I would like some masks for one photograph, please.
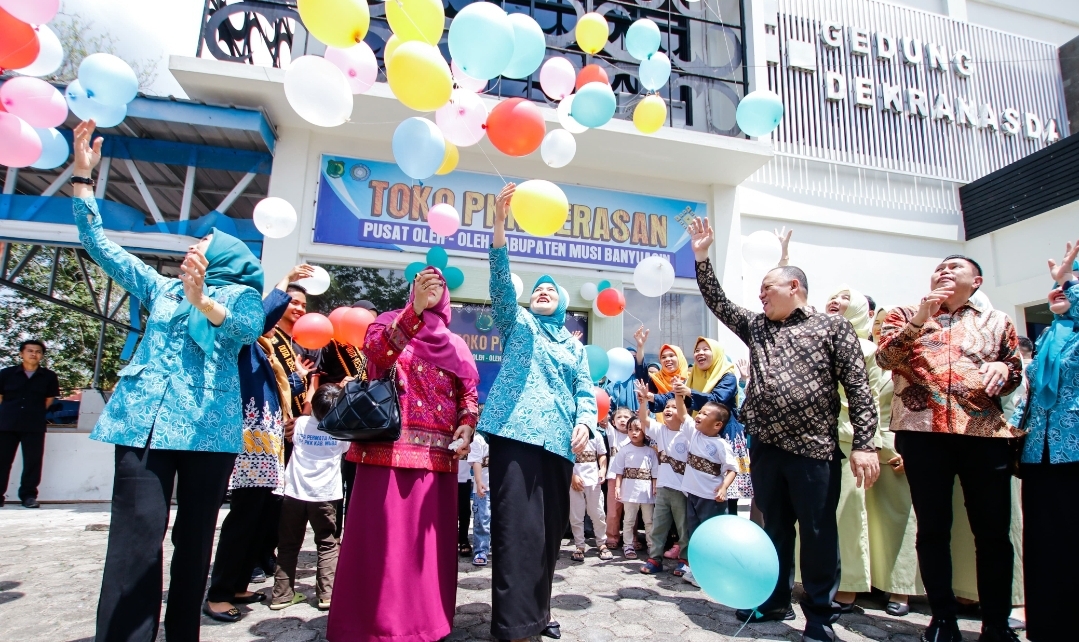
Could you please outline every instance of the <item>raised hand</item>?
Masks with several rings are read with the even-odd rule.
[[[308,264],[301,264],[293,267],[289,272],[287,278],[288,282],[292,283],[305,278],[311,278],[314,274],[314,268]]]
[[[415,294],[413,298],[413,309],[417,315],[421,315],[423,311],[437,304],[441,297],[441,292],[438,291],[437,286],[442,286],[442,278],[436,271],[429,269],[425,269],[417,275],[414,285]]]
[[[1049,269],[1053,279],[1061,285],[1076,278],[1073,269],[1072,269],[1077,256],[1079,256],[1079,239],[1074,243],[1067,243],[1064,257],[1059,266],[1052,258],[1048,262]]]
[[[748,360],[744,358],[740,358],[734,363],[738,372],[738,378],[742,380],[747,380],[750,375],[750,364]]]
[[[650,333],[650,331],[642,325],[634,332],[634,337],[636,344],[638,361],[643,360],[644,352],[644,348]]]
[[[302,379],[306,379],[308,375],[316,369],[316,364],[310,359],[301,357],[296,363],[296,371]]]
[[[575,330],[570,333],[573,338],[580,342],[582,342],[583,336],[583,332],[579,330]]]
[[[690,222],[688,230],[691,240],[691,247],[694,253],[695,259],[700,262],[708,259],[709,250],[714,240],[714,233],[707,218],[699,217]]]
[[[495,224],[503,224],[506,222],[510,208],[510,200],[515,192],[516,184],[511,182],[505,185],[496,198],[495,219]]]
[[[779,230],[774,230],[774,233],[780,242],[782,251],[779,263],[780,266],[785,266],[789,264],[789,254],[788,250],[789,246],[789,242],[793,233],[793,229],[788,231],[785,226]]]
[[[943,302],[953,294],[954,290],[953,286],[947,285],[937,288],[922,298],[915,316],[911,319],[911,323],[918,326],[924,325],[925,322],[939,311]]]
[[[191,246],[180,267],[180,278],[182,282],[186,299],[197,308],[205,307],[206,302],[204,298],[203,286],[208,262],[202,250],[197,245]]]
[[[74,153],[75,175],[89,178],[90,174],[100,161],[103,138],[99,137],[90,144],[96,125],[94,120],[80,122],[74,129]]]

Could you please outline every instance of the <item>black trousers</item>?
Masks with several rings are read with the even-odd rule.
[[[469,481],[470,482],[458,483],[457,501],[458,517],[458,546],[469,544],[468,535],[471,517],[471,496],[473,483]]]
[[[711,498],[704,498],[691,494],[687,495],[685,515],[686,519],[686,529],[685,538],[687,542],[698,527],[707,520],[717,516],[728,514],[728,503],[717,501]],[[684,558],[688,556],[688,552],[683,552],[679,555]]]
[[[233,488],[231,495],[230,509],[222,524],[212,570],[207,599],[212,602],[230,602],[236,594],[247,592],[253,570],[264,562],[267,541],[271,541],[276,548],[278,525],[281,507],[281,497],[273,494],[273,488]]]
[[[20,501],[37,497],[38,489],[41,479],[46,432],[42,431],[0,431],[0,498],[2,498],[8,486],[11,470],[17,450],[21,444],[23,467],[18,495]]]
[[[1013,549],[1010,539],[1011,502],[1010,447],[1006,439],[939,433],[898,431],[895,438],[896,449],[903,458],[917,522],[916,550],[923,582],[933,615],[938,618],[955,619],[958,607],[952,588],[951,530],[953,522],[952,499],[954,481],[957,475],[962,486],[968,518],[975,543],[977,583],[983,623],[1006,627],[1010,612],[1013,577]]]
[[[1074,624],[1069,616],[1073,609],[1072,586],[1079,573],[1079,550],[1074,543],[1079,529],[1079,512],[1074,509],[1076,498],[1079,494],[1079,463],[1048,464],[1022,465],[1023,557],[1027,639],[1033,642],[1055,642],[1074,639],[1076,635]]]
[[[490,436],[490,458],[492,561],[492,636],[497,639],[520,639],[540,634],[550,621],[550,602],[553,580],[561,545],[561,540],[569,521],[569,497],[573,463],[540,447],[501,437]]]
[[[340,540],[343,532],[345,516],[347,512],[353,489],[355,485],[356,467],[356,463],[348,460],[344,454],[342,457],[342,468],[343,498],[334,502],[337,516],[336,521],[335,539]]]
[[[840,582],[840,570],[837,516],[843,460],[838,447],[831,461],[819,460],[793,454],[772,445],[755,440],[751,453],[754,501],[764,515],[764,529],[777,549],[779,564],[779,578],[773,594],[758,608],[761,612],[789,608],[794,584],[796,524],[800,535],[801,576],[805,597],[801,605],[807,621],[806,631],[821,639],[827,638],[819,632],[821,627],[834,623],[840,615],[832,604]]]
[[[162,600],[163,541],[169,522],[173,486],[176,479],[177,513],[172,532],[174,549],[164,625],[168,642],[195,642],[199,641],[200,609],[209,568],[217,517],[236,455],[231,453],[161,450],[116,446],[114,482],[109,537],[97,614],[96,642],[145,642],[156,640]]]

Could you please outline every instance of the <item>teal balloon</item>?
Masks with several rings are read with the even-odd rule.
[[[43,170],[56,168],[66,162],[70,154],[70,147],[66,139],[54,128],[34,128],[42,142],[42,151],[40,157],[30,167]]]
[[[447,269],[448,261],[448,255],[444,248],[440,246],[433,246],[428,251],[426,255],[426,264],[444,271]]]
[[[524,79],[530,77],[544,60],[546,49],[546,43],[544,34],[541,28],[535,20],[526,14],[520,13],[513,13],[508,16],[514,30],[514,49],[513,56],[501,75],[508,78],[517,79]]]
[[[594,382],[599,382],[607,374],[609,367],[609,359],[606,351],[595,345],[586,345],[585,348],[590,374]]]
[[[776,129],[780,123],[784,114],[784,109],[782,101],[778,95],[769,90],[756,90],[743,97],[739,103],[736,112],[736,121],[740,130],[747,135],[754,137],[766,136]]]
[[[447,287],[451,290],[459,288],[464,282],[465,276],[462,270],[456,267],[448,267],[443,272]]]
[[[392,140],[392,151],[396,163],[405,174],[416,180],[422,180],[434,175],[441,165],[445,154],[445,140],[441,132],[435,124],[429,120],[418,117],[411,117],[401,122],[395,130]]]
[[[601,280],[597,285],[597,292],[602,292],[603,290],[608,289],[612,287],[612,285],[609,280]]]
[[[414,262],[406,266],[404,275],[406,282],[412,282],[421,271],[427,267],[427,264],[423,262]]]
[[[639,78],[642,86],[651,91],[657,91],[666,85],[670,77],[672,68],[671,63],[667,55],[661,52],[656,52],[645,60],[641,62],[639,69]]]
[[[610,85],[602,82],[592,82],[584,85],[574,95],[571,107],[571,116],[581,125],[591,128],[598,128],[610,121],[614,114],[617,106],[617,100]]]
[[[466,75],[479,80],[489,80],[503,73],[514,56],[515,46],[515,34],[513,24],[502,8],[490,2],[481,2],[468,3],[451,21],[448,37],[448,45],[451,58]]]
[[[689,544],[688,560],[694,577],[706,593],[718,602],[734,609],[755,609],[765,602],[776,588],[779,572],[779,563],[776,549],[763,529],[747,519],[732,515],[722,515],[707,520],[695,530]]]
[[[647,59],[658,51],[661,44],[661,31],[654,21],[646,18],[637,20],[631,24],[625,36],[626,49],[635,59],[643,61]]]

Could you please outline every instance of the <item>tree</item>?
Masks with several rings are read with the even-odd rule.
[[[349,306],[359,300],[368,299],[381,312],[403,308],[407,304],[409,286],[402,276],[401,271],[384,269],[335,265],[323,265],[332,278],[330,288],[322,295],[309,297],[308,310],[327,314],[338,307]]]
[[[64,57],[62,65],[56,72],[44,79],[61,84],[68,84],[77,78],[79,65],[86,56],[95,53],[108,53],[118,56],[116,40],[110,33],[104,32],[93,34],[94,22],[77,14],[58,13],[55,19],[48,24],[56,33],[63,47]],[[133,61],[124,59],[132,68],[138,78],[140,91],[151,87],[157,76],[155,61],[147,59]]]

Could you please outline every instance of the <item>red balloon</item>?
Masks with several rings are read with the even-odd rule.
[[[596,300],[598,309],[605,315],[610,316],[616,316],[620,314],[624,311],[626,303],[623,294],[614,288],[608,288],[600,292]]]
[[[510,156],[526,156],[540,147],[546,132],[543,114],[535,103],[521,98],[510,98],[499,103],[490,113],[486,122],[487,136],[496,149]]]
[[[369,310],[358,308],[348,308],[338,324],[335,324],[335,339],[339,343],[362,347],[364,343],[368,327],[376,318]]]
[[[339,307],[330,312],[328,317],[332,324],[334,329],[334,340],[340,343],[345,343],[342,324],[343,317],[352,308],[346,307]]]
[[[577,76],[576,83],[576,88],[578,90],[586,84],[592,82],[602,82],[610,85],[609,77],[603,68],[596,64],[589,64],[582,68]]]
[[[312,350],[320,349],[326,346],[334,336],[334,328],[329,318],[321,314],[315,313],[309,313],[300,317],[296,322],[293,328],[292,338],[301,347]]]
[[[31,26],[18,20],[0,7],[0,68],[11,69],[18,69],[30,65],[37,58],[40,48],[37,34]]]
[[[601,420],[609,414],[610,408],[610,397],[603,389],[597,386],[594,389],[598,411],[598,418]]]

